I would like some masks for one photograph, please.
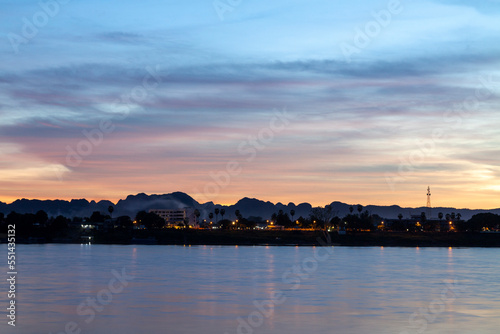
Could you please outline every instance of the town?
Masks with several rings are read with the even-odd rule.
[[[349,213],[341,217],[333,210],[331,204],[323,207],[313,207],[308,217],[296,216],[295,209],[288,212],[280,210],[268,217],[245,216],[240,210],[230,213],[223,208],[216,208],[202,216],[201,210],[190,208],[175,209],[169,208],[160,209],[156,208],[140,211],[133,217],[125,216],[113,217],[114,207],[110,205],[107,212],[94,211],[90,217],[78,217],[68,218],[63,216],[49,217],[43,209],[33,214],[23,214],[12,212],[6,215],[0,213],[1,241],[6,242],[6,226],[16,225],[16,239],[18,243],[81,243],[156,244],[266,244],[311,245],[317,243],[317,236],[326,235],[337,244],[375,245],[379,244],[410,245],[443,245],[434,238],[444,238],[446,245],[471,245],[484,246],[500,244],[500,216],[493,213],[479,213],[466,220],[462,219],[461,214],[452,212],[438,212],[434,218],[430,212],[407,216],[399,214],[397,219],[388,219],[371,213],[360,205],[349,207]],[[476,235],[477,243],[471,239],[470,235]],[[488,243],[482,244],[484,238]],[[465,235],[468,241],[464,242]]]

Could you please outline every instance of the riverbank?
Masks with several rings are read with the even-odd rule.
[[[362,232],[340,235],[335,232],[327,233],[323,231],[306,231],[298,230],[294,231],[218,230],[184,229],[186,230],[166,229],[157,231],[115,231],[107,233],[95,233],[91,236],[82,238],[79,234],[69,234],[63,237],[51,238],[47,236],[34,238],[17,238],[16,242],[20,244],[47,243],[86,243],[90,242],[94,244],[135,244],[168,245],[239,245],[243,246],[262,245],[285,246],[319,246],[327,244],[339,246],[376,246],[399,247],[500,247],[500,234],[494,233],[448,233],[444,232],[418,233],[384,232]],[[6,235],[0,235],[1,243],[6,243]]]

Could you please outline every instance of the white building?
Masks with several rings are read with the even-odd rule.
[[[187,208],[182,209],[150,209],[149,212],[154,213],[163,218],[166,222],[166,226],[170,227],[172,226],[176,226],[180,223],[184,224],[186,220],[190,226],[196,226],[196,218],[194,214],[194,210]]]

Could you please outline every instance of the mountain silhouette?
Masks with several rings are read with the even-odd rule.
[[[149,195],[142,193],[135,195],[130,195],[115,204],[109,200],[89,201],[85,199],[59,200],[39,200],[19,199],[9,204],[0,202],[0,211],[7,215],[12,211],[20,213],[35,213],[40,210],[46,211],[50,217],[61,215],[68,217],[89,217],[95,210],[106,214],[109,206],[114,205],[113,217],[127,215],[133,218],[140,210],[161,209],[176,209],[189,208],[198,209],[201,214],[200,219],[208,219],[209,212],[214,212],[215,208],[224,208],[226,213],[223,218],[236,219],[235,211],[239,210],[244,217],[255,216],[269,219],[273,213],[277,213],[280,209],[289,214],[291,209],[295,210],[294,218],[309,216],[312,205],[308,203],[301,203],[297,205],[293,203],[283,204],[279,202],[275,204],[271,202],[247,197],[241,199],[233,205],[225,206],[211,202],[200,203],[187,194],[180,192],[174,192],[169,194]],[[363,211],[367,210],[372,214],[377,214],[384,218],[395,219],[400,213],[406,218],[428,211],[426,207],[404,208],[396,205],[386,206],[368,205],[363,207]],[[463,219],[468,220],[473,214],[488,212],[500,214],[500,209],[488,210],[475,210],[440,207],[432,208],[431,218],[435,218],[440,211],[445,215],[452,212],[461,214]],[[357,204],[349,204],[335,201],[330,204],[339,217],[343,217],[349,213],[350,206],[354,206],[354,213],[357,213]]]

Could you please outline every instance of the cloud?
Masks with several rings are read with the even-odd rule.
[[[466,153],[456,154],[453,156],[457,159],[464,160],[475,164],[492,167],[499,170],[500,162],[500,150],[496,149],[482,149],[478,148],[472,152],[472,150]]]
[[[499,89],[487,99],[481,100],[476,110],[462,117],[460,125],[445,118],[445,113],[475,94],[483,75],[499,75],[500,49],[496,43],[498,28],[498,4],[486,1],[441,0],[404,4],[405,9],[348,64],[339,51],[339,43],[352,40],[356,28],[373,19],[370,12],[384,9],[385,4],[362,1],[347,3],[288,1],[249,3],[238,7],[221,23],[210,2],[194,3],[148,1],[140,6],[131,2],[112,2],[95,6],[94,1],[70,4],[21,49],[18,56],[6,56],[0,67],[0,167],[6,177],[0,182],[10,194],[32,192],[44,196],[109,196],[116,199],[130,193],[201,189],[211,178],[209,173],[222,170],[227,162],[235,159],[244,163],[244,171],[220,192],[221,198],[264,195],[281,201],[304,201],[303,192],[315,197],[312,202],[322,202],[324,198],[356,201],[357,195],[380,199],[379,192],[389,193],[383,173],[397,171],[400,161],[419,148],[417,141],[428,139],[436,129],[443,129],[449,138],[435,141],[436,151],[417,167],[412,175],[398,185],[398,191],[409,193],[420,184],[432,182],[454,190],[462,183],[474,184],[474,172],[498,180],[496,147],[499,137],[492,124],[498,124]],[[248,163],[238,150],[238,145],[258,136],[260,131],[269,126],[274,110],[284,108],[297,117]],[[86,134],[97,131],[102,120],[110,120],[114,126],[77,166],[66,166],[67,150],[90,140]],[[23,17],[39,7],[12,2],[0,26],[6,31],[18,31]],[[140,101],[126,102],[134,88],[141,86],[149,68],[157,68],[162,81]],[[57,183],[46,172],[64,167],[64,182]],[[402,197],[397,194],[388,194],[387,201],[396,202]],[[29,175],[30,183],[23,183],[21,175]],[[17,181],[9,183],[9,174]]]
[[[145,37],[139,34],[127,32],[114,31],[110,32],[100,33],[96,35],[96,39],[103,42],[108,43],[120,43],[137,45],[143,43],[147,41]]]
[[[500,11],[500,3],[495,0],[478,0],[473,2],[465,0],[434,0],[434,2],[440,3],[448,5],[459,6],[469,7],[474,9],[484,15],[497,15]]]

